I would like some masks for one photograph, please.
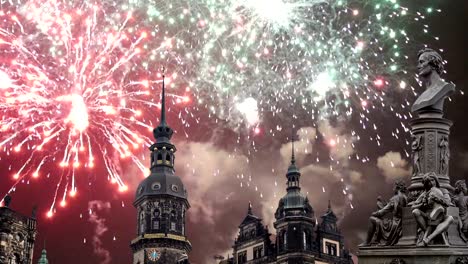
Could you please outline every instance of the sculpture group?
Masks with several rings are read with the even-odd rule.
[[[377,211],[373,212],[369,220],[369,226],[366,240],[359,247],[359,262],[364,264],[411,263],[464,263],[468,258],[468,204],[467,187],[464,180],[459,180],[452,187],[449,176],[449,162],[450,158],[449,141],[449,133],[452,122],[444,117],[443,107],[445,99],[455,91],[455,85],[444,81],[440,76],[443,71],[443,59],[436,51],[426,48],[418,53],[418,77],[426,89],[417,99],[413,105],[411,110],[416,117],[411,121],[412,153],[412,164],[413,170],[409,187],[401,180],[394,182],[394,194],[386,204],[379,196],[377,200]]]

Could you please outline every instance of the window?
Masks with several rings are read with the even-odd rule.
[[[325,253],[333,256],[337,256],[337,245],[334,243],[326,242],[325,245]]]
[[[258,259],[262,257],[263,255],[263,245],[259,246],[258,246],[253,249],[253,257],[254,259]]]
[[[159,222],[160,221],[156,220],[154,221],[153,222],[153,229],[157,229],[156,230],[160,228],[159,223]]]
[[[243,264],[247,262],[247,256],[246,251],[242,251],[244,252],[239,252],[237,256],[237,263],[239,264]]]
[[[287,232],[285,231],[283,235],[283,243],[284,249],[287,249]]]
[[[173,229],[175,232],[176,228],[176,223],[175,222],[171,222],[171,226],[170,226],[172,231]]]
[[[166,164],[170,164],[169,165],[171,164],[171,159],[170,154],[166,154]]]
[[[140,234],[143,234],[145,231],[145,215],[143,211],[140,216]]]
[[[303,249],[306,250],[307,248],[307,235],[306,231],[303,231]]]
[[[162,164],[162,154],[160,153],[158,153],[157,158],[157,164]]]

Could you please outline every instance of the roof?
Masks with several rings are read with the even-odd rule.
[[[187,200],[187,192],[180,178],[176,176],[166,169],[161,171],[151,173],[149,177],[142,181],[139,185],[136,192],[135,203],[144,197],[149,196],[169,195],[172,196]]]

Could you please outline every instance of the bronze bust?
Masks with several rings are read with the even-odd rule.
[[[448,83],[439,77],[443,70],[442,58],[436,51],[426,48],[418,52],[418,74],[422,81],[426,89],[417,99],[413,105],[411,111],[419,114],[429,112],[438,113],[443,114],[443,104],[445,99],[455,91],[455,85],[452,83]]]

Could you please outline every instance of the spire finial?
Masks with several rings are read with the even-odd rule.
[[[165,101],[165,67],[162,67],[162,90],[161,107],[161,124],[166,124]]]
[[[251,215],[252,215],[252,205],[250,201],[249,200],[248,210],[248,214]]]
[[[294,140],[294,131],[292,128],[292,134],[291,138],[292,148],[291,163],[291,164],[295,164],[295,155]]]

